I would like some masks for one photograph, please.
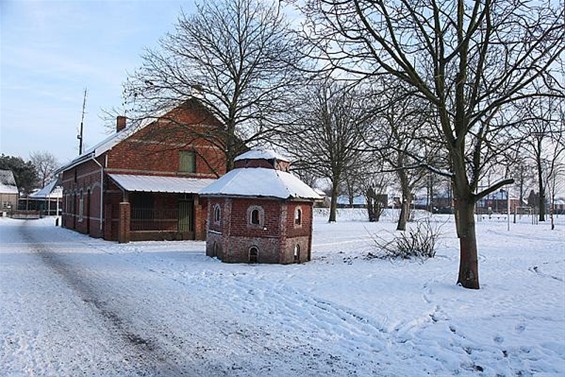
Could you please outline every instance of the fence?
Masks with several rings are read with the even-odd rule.
[[[177,208],[161,208],[157,209],[149,208],[132,208],[131,211],[130,225],[132,231],[176,231],[178,228],[178,214],[179,212]]]

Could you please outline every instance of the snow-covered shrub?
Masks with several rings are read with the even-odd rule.
[[[432,225],[429,219],[423,219],[416,222],[408,229],[394,236],[391,240],[387,240],[377,235],[372,236],[374,242],[377,249],[377,254],[369,253],[368,258],[397,259],[411,259],[415,258],[420,259],[424,259],[433,258],[436,253],[436,245],[440,236],[439,227]]]

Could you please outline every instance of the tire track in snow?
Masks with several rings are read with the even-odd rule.
[[[23,239],[27,241],[31,250],[39,256],[44,264],[48,266],[53,272],[60,276],[85,304],[102,318],[107,327],[118,339],[124,362],[128,364],[133,364],[138,375],[146,375],[181,376],[186,375],[186,371],[179,369],[177,365],[168,362],[164,351],[156,340],[130,328],[128,324],[128,319],[123,317],[108,304],[108,300],[104,299],[89,282],[86,273],[77,268],[72,266],[52,249],[34,238],[29,227],[24,224],[20,229]]]

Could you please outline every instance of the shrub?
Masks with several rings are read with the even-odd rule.
[[[379,236],[373,235],[372,237],[378,250],[377,254],[368,253],[367,258],[396,259],[424,259],[433,258],[436,253],[436,245],[440,235],[439,227],[434,227],[428,219],[415,222],[415,227],[411,227],[407,230],[402,232],[391,240],[386,240]]]

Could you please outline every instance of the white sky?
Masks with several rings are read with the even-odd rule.
[[[160,0],[0,0],[0,153],[28,160],[31,153],[39,151],[51,152],[62,164],[78,156],[78,141],[76,137],[80,126],[84,89],[88,89],[84,127],[84,147],[92,146],[105,138],[108,131],[100,117],[103,109],[120,108],[122,102],[121,91],[128,72],[135,70],[141,63],[141,55],[146,47],[155,47],[162,36],[173,29],[181,8],[188,14],[194,9],[193,1]]]

